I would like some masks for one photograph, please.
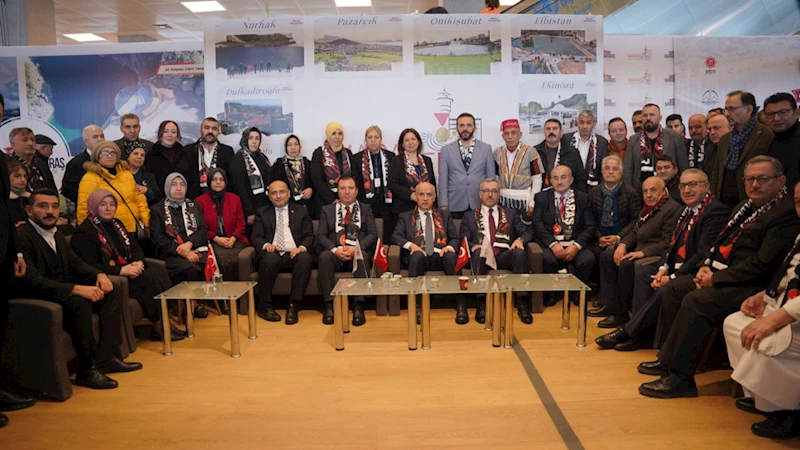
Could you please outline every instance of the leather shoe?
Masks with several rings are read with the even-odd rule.
[[[543,303],[545,306],[550,307],[555,306],[561,299],[561,297],[554,293],[549,292],[545,292],[544,294]]]
[[[627,334],[623,328],[618,328],[610,333],[600,336],[595,339],[596,345],[601,349],[609,349],[614,348],[619,343],[629,339]]]
[[[526,301],[520,301],[517,308],[518,310],[518,314],[521,320],[525,324],[532,324],[533,320],[533,316],[532,315],[529,307]]]
[[[593,310],[589,310],[587,313],[588,318],[589,317],[606,317],[612,314],[611,312],[611,308],[606,305],[603,305],[598,308]]]
[[[484,303],[479,302],[475,315],[475,320],[477,323],[484,324],[486,319],[486,313],[485,302],[482,302]]]
[[[9,420],[8,417],[2,414],[0,414],[0,428],[1,428],[7,425]]]
[[[268,307],[262,310],[259,310],[257,315],[263,319],[270,322],[277,322],[281,321],[281,317],[272,307]]]
[[[324,310],[322,319],[322,323],[326,325],[330,325],[334,323],[334,319],[333,304],[332,302],[326,302],[324,306]]]
[[[756,423],[751,426],[751,430],[755,435],[767,438],[776,439],[789,439],[795,437],[800,436],[800,418],[796,411],[777,411],[768,415],[766,420]]]
[[[75,385],[101,390],[106,389],[113,389],[118,387],[118,383],[114,380],[108,377],[93,367],[86,372],[76,375]]]
[[[193,311],[193,315],[196,319],[197,318],[203,319],[208,317],[208,311],[202,305],[198,304],[196,308]]]
[[[35,401],[32,397],[16,394],[3,388],[0,388],[0,411],[14,411],[24,409],[34,405]]]
[[[658,380],[642,384],[639,389],[640,394],[646,396],[656,398],[666,399],[690,397],[698,397],[698,391],[693,377],[687,377],[674,373],[670,373],[662,376]]]
[[[461,300],[457,302],[456,311],[456,317],[455,322],[460,325],[469,323],[469,317],[465,301]]]
[[[598,322],[598,328],[616,328],[622,326],[630,320],[627,314],[623,315],[613,314],[608,316],[604,319]]]
[[[354,302],[353,307],[353,311],[352,326],[361,326],[365,324],[366,320],[363,309],[363,305],[359,302]]]
[[[761,411],[756,408],[754,398],[743,397],[736,400],[735,404],[737,408],[743,411],[754,414],[758,414],[767,415],[768,413]]]
[[[639,349],[643,343],[636,339],[629,339],[622,342],[617,343],[614,347],[615,350],[623,352],[628,352],[635,351]]]
[[[120,373],[137,371],[142,369],[143,365],[138,362],[124,362],[113,356],[110,360],[106,361],[97,362],[97,370],[100,372],[105,374],[110,373]]]
[[[659,376],[666,375],[669,370],[665,363],[658,360],[655,361],[643,362],[639,364],[637,369],[639,373],[647,375]]]
[[[163,327],[160,320],[152,325],[150,333],[150,339],[153,341],[163,341]],[[178,341],[182,340],[186,338],[186,333],[182,331],[174,329],[171,329],[170,338],[171,341]]]
[[[286,313],[285,324],[290,325],[298,323],[297,308],[295,305],[291,303],[287,305]]]

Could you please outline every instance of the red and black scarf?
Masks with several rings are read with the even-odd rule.
[[[109,264],[113,266],[117,265],[122,266],[126,265],[132,262],[133,258],[130,238],[124,227],[116,220],[111,221],[115,230],[125,247],[123,251],[111,242],[111,237],[107,233],[99,217],[95,216],[90,213],[87,217],[97,233],[98,239],[100,243],[100,248],[103,253],[109,260]]]
[[[430,212],[431,212],[434,225],[434,246],[436,253],[440,253],[443,248],[447,246],[447,237],[442,218],[437,209],[433,208]],[[419,218],[420,212],[418,207],[415,207],[412,216],[412,228],[414,228],[414,244],[422,248],[425,248],[425,238],[422,226],[422,222]]]
[[[659,211],[670,198],[668,194],[665,192],[656,204],[651,206],[645,205],[640,212],[640,216],[638,221],[637,226],[640,227],[644,225],[646,221]]]
[[[490,237],[493,247],[508,250],[511,244],[510,235],[511,228],[509,219],[505,209],[498,204],[493,208],[496,208],[499,219],[495,229],[495,235]],[[475,210],[474,215],[478,229],[477,241],[472,244],[477,245],[482,243],[485,235],[488,231],[483,226],[483,207],[479,207]]]
[[[406,177],[412,188],[417,186],[420,182],[429,182],[430,179],[425,162],[421,154],[417,154],[420,169],[420,172],[417,171],[416,167],[404,151],[403,152],[403,162],[405,167]]]
[[[670,241],[670,248],[673,249],[672,256],[674,264],[682,264],[686,259],[686,246],[689,234],[697,222],[702,216],[707,208],[715,198],[711,192],[707,192],[701,201],[699,207],[696,211],[692,211],[693,208],[685,207],[678,220]],[[675,249],[676,244],[679,246]]]
[[[293,197],[300,195],[305,186],[304,181],[305,172],[304,170],[305,166],[302,157],[293,160],[291,157],[285,156],[284,161],[285,171],[290,189]]]
[[[372,199],[377,191],[377,188],[373,182],[374,174],[374,170],[371,155],[369,149],[365,149],[360,153],[362,154],[361,163],[361,168],[364,190],[368,199]],[[388,159],[383,153],[382,147],[379,151],[382,165],[381,170],[382,175],[381,186],[383,187],[384,199],[391,199],[392,195],[388,187]]]
[[[323,164],[324,172],[328,186],[334,192],[337,190],[338,182],[341,176],[351,174],[351,169],[350,160],[351,152],[344,146],[339,152],[343,152],[342,159],[342,166],[340,167],[337,161],[336,153],[331,147],[328,141],[326,139],[323,144],[322,151]]]

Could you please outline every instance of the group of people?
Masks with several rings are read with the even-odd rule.
[[[800,157],[799,110],[792,94],[778,93],[764,100],[764,125],[757,120],[759,109],[752,94],[736,90],[728,96],[725,109],[690,116],[688,139],[680,116],[669,116],[664,128],[659,106],[648,103],[632,118],[633,136],[622,118],[609,120],[609,139],[594,133],[598,121],[591,110],[579,113],[576,132],[564,134],[559,120],[550,118],[544,125],[545,139],[535,147],[524,143],[517,119],[502,121],[503,145],[495,149],[475,137],[476,120],[466,112],[456,119],[457,139],[441,148],[437,172],[415,128],[401,131],[396,154],[384,146],[381,128],[371,125],[364,134],[365,149],[355,155],[344,144],[344,127],[335,121],[326,125],[324,142],[306,159],[298,135],[284,139],[285,155],[271,163],[260,150],[263,133],[255,127],[243,131],[238,152],[218,141],[220,122],[210,117],[202,121],[199,141],[183,147],[177,122],[163,121],[155,143],[139,138],[139,118],[130,113],[120,117],[122,139],[110,143],[95,124],[84,128],[85,151],[68,162],[59,200],[46,160],[37,153],[34,133],[25,127],[11,130],[6,199],[21,257],[4,261],[7,269],[16,264],[15,292],[60,303],[70,314],[72,339],[81,345],[80,384],[102,389],[117,385],[103,373],[141,368],[138,364],[119,361],[110,350],[117,346],[119,305],[107,274],[130,278],[130,295],[141,302],[159,339],[161,310],[153,296],[179,281],[204,281],[203,266],[211,246],[226,280],[238,279],[237,256],[247,245],[255,247],[259,282],[258,315],[269,322],[283,319],[273,306],[273,290],[279,271],[293,273],[285,323],[294,324],[315,263],[323,306],[322,323],[333,323],[332,291],[337,271],[367,277],[378,245],[378,217],[386,243],[400,247],[402,266],[412,278],[434,270],[456,275],[458,249],[467,241],[471,269],[481,275],[489,268],[528,273],[527,244],[535,241],[542,249],[544,273],[566,270],[597,288],[597,309],[588,312],[613,332],[597,338],[598,348],[631,351],[650,344],[660,349],[658,361],[642,362],[638,371],[661,377],[640,387],[641,394],[661,398],[697,396],[694,378],[705,343],[722,321],[735,376],[752,400],[742,400],[736,405],[765,413],[769,419],[752,427],[757,435],[782,437],[800,434],[799,399],[777,388],[798,380],[784,368],[797,365],[798,342],[772,339],[795,326],[800,314],[794,301],[800,219],[792,204]],[[68,245],[58,223],[61,203],[75,202],[77,225]],[[522,322],[532,324],[529,296],[521,293],[516,306]],[[104,332],[96,343],[85,315],[99,312]],[[464,295],[454,298],[457,324],[470,322]],[[353,326],[365,324],[363,298],[353,299]],[[145,255],[164,260],[167,269],[148,264]],[[485,322],[484,303],[479,301],[474,320]],[[553,306],[560,299],[547,295],[545,305]],[[196,305],[195,316],[205,316],[203,305]],[[182,331],[174,329],[171,339],[182,339]]]

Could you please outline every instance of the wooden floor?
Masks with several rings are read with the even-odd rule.
[[[473,321],[463,326],[455,325],[453,310],[432,311],[433,349],[407,351],[405,310],[400,317],[378,317],[368,310],[368,323],[345,336],[345,352],[333,350],[333,327],[323,326],[317,311],[301,311],[299,324],[290,326],[258,320],[258,340],[246,339],[247,320],[240,320],[242,358],[231,359],[226,315],[196,321],[196,338],[173,343],[173,356],[161,356],[161,343],[142,341],[129,360],[144,362],[143,371],[115,375],[121,386],[113,391],[95,391],[75,386],[73,397],[64,403],[42,401],[27,410],[8,413],[11,423],[0,431],[0,449],[104,449],[407,448],[568,448],[543,404],[515,350],[492,348],[490,334]],[[535,316],[534,325],[522,325],[516,317],[516,336],[562,413],[580,443],[584,448],[645,449],[679,449],[798,448],[798,441],[779,443],[753,436],[748,427],[761,418],[737,410],[729,393],[728,370],[699,375],[700,398],[658,401],[638,395],[638,385],[653,378],[636,373],[637,363],[655,358],[655,350],[626,353],[598,350],[591,341],[601,332],[589,318],[589,346],[582,350],[575,347],[577,319],[573,313],[573,330],[561,331],[559,306]]]

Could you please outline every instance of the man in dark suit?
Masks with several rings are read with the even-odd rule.
[[[678,171],[688,169],[688,160],[686,144],[683,137],[671,130],[664,128],[660,125],[661,115],[659,106],[651,103],[643,106],[642,113],[644,123],[642,132],[634,134],[629,140],[625,155],[624,162],[623,181],[640,191],[644,180],[655,174],[656,159],[663,154],[672,156],[677,162]]]
[[[495,179],[486,179],[480,185],[481,206],[472,213],[463,215],[460,236],[468,238],[472,254],[470,260],[476,274],[483,275],[487,273],[486,259],[481,257],[482,246],[487,236],[493,252],[497,270],[510,270],[516,274],[528,273],[528,263],[525,248],[533,238],[533,230],[523,224],[515,209],[502,207],[498,204],[500,197],[500,183]],[[523,323],[530,324],[533,320],[529,305],[530,301],[529,294],[525,293],[517,298],[518,313]],[[485,301],[479,301],[474,320],[480,323],[485,323]]]
[[[258,315],[268,321],[276,322],[281,320],[280,315],[274,311],[272,300],[272,291],[280,270],[291,270],[292,274],[291,290],[286,313],[286,325],[298,323],[297,309],[309,283],[313,261],[309,251],[314,241],[312,221],[305,207],[289,203],[290,192],[288,186],[285,182],[278,180],[269,184],[269,196],[272,203],[257,210],[251,238],[258,260],[259,287]]]
[[[410,277],[424,276],[427,271],[443,271],[448,275],[455,275],[456,249],[459,245],[459,236],[448,212],[434,207],[436,196],[436,189],[430,182],[418,183],[416,190],[416,207],[399,215],[398,222],[391,239],[392,243],[401,247],[401,262],[403,267],[407,268]],[[460,295],[456,302],[456,323],[465,324],[469,322],[465,299]],[[417,302],[417,323],[420,319],[421,305]]]
[[[608,142],[605,138],[594,133],[594,128],[597,124],[594,112],[590,110],[584,110],[579,113],[578,118],[578,131],[563,135],[561,142],[562,148],[568,148],[572,149],[578,153],[581,159],[586,176],[586,182],[588,190],[597,185],[601,182],[601,162],[608,154]]]
[[[706,259],[696,274],[678,277],[666,284],[658,325],[669,332],[656,361],[640,363],[639,372],[662,376],[658,380],[642,384],[639,391],[642,395],[661,398],[693,397],[698,395],[694,377],[704,346],[715,326],[720,325],[727,316],[737,311],[745,299],[766,287],[772,275],[778,268],[800,230],[800,220],[797,216],[791,196],[787,191],[781,163],[773,158],[761,155],[749,160],[744,170],[744,179],[748,200],[739,205],[707,254]]]
[[[656,176],[663,180],[666,190],[671,198],[676,202],[682,205],[680,189],[678,189],[680,178],[675,160],[672,156],[666,155],[662,155],[656,159],[655,168]]]
[[[323,324],[333,324],[333,306],[331,293],[336,281],[335,272],[353,272],[353,276],[359,278],[366,277],[370,269],[372,257],[378,238],[375,220],[369,205],[357,201],[358,190],[355,178],[351,175],[343,175],[339,180],[337,186],[338,201],[322,208],[315,242],[319,253],[318,276],[319,288],[324,300]],[[364,297],[354,297],[352,325],[357,326],[363,325],[366,321],[363,310]],[[363,257],[362,261],[358,256],[359,251]]]
[[[220,126],[218,120],[212,117],[207,117],[202,121],[200,129],[200,138],[194,143],[187,145],[184,149],[187,158],[192,169],[189,173],[192,177],[187,179],[188,188],[187,197],[194,198],[209,191],[208,184],[208,169],[213,168],[219,168],[225,171],[226,175],[230,176],[229,167],[234,154],[233,148],[219,142]]]
[[[595,260],[591,247],[596,231],[596,224],[589,202],[588,195],[573,188],[573,178],[569,167],[560,164],[549,173],[553,189],[541,192],[535,196],[533,224],[537,241],[542,248],[544,273],[555,273],[562,269],[566,269],[586,284],[589,280]],[[554,306],[559,299],[551,295],[545,301],[545,306]]]
[[[693,114],[688,121],[688,127],[690,138],[687,149],[688,167],[704,170],[714,162],[706,162],[709,155],[706,149],[709,145],[707,120],[705,115],[701,114]]]
[[[562,165],[569,167],[574,178],[574,186],[578,191],[587,192],[588,188],[586,184],[586,174],[580,156],[577,151],[562,145],[562,123],[557,119],[548,119],[545,123],[544,128],[545,140],[535,146],[535,147],[543,161],[545,172],[542,189],[551,188],[551,183],[548,176],[555,166]]]
[[[638,349],[644,340],[643,332],[655,326],[665,286],[678,276],[695,273],[705,257],[705,252],[712,247],[715,240],[727,222],[730,209],[709,192],[708,176],[702,170],[695,168],[686,170],[681,175],[679,187],[685,206],[672,231],[668,248],[658,262],[642,266],[637,268],[633,287],[632,318],[622,327],[610,333],[597,338],[596,343],[600,349],[614,348],[620,351],[630,351]]]
[[[105,140],[104,134],[102,130],[99,126],[93,124],[87,126],[83,129],[82,138],[86,149],[79,154],[73,156],[71,160],[67,163],[62,181],[61,193],[70,201],[77,204],[78,191],[79,185],[82,178],[86,171],[83,167],[84,163],[91,160],[91,152],[95,145]]]
[[[155,143],[148,140],[140,138],[141,127],[139,117],[133,113],[128,113],[120,116],[120,130],[123,134],[123,137],[113,142],[120,148],[121,159],[126,160],[132,151],[136,148],[144,148],[145,154],[149,153]]]
[[[627,235],[637,223],[641,209],[642,197],[635,189],[622,182],[622,158],[612,155],[602,159],[602,184],[589,190],[589,196],[591,207],[597,226],[596,236],[598,240],[591,248],[597,259],[603,251],[620,243],[623,236]]]
[[[28,174],[28,182],[31,190],[44,189],[57,189],[55,182],[47,161],[40,158],[35,157],[36,153],[35,137],[32,130],[24,127],[12,129],[9,135],[9,140],[12,150],[12,157],[19,161],[25,168]]]
[[[112,389],[117,387],[117,383],[103,373],[128,372],[141,369],[141,363],[126,363],[116,358],[111,350],[122,343],[122,292],[114,289],[111,281],[108,277],[80,259],[71,248],[56,227],[60,211],[58,195],[56,191],[46,189],[33,192],[26,207],[30,222],[17,227],[19,249],[28,264],[26,276],[14,282],[13,297],[35,298],[60,304],[64,311],[64,323],[78,354],[79,362],[75,384],[96,389]],[[100,319],[100,342],[95,341],[92,324],[92,311],[98,312]]]

